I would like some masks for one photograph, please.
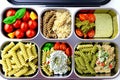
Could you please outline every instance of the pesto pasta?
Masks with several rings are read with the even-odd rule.
[[[75,71],[80,75],[86,75],[90,74],[90,75],[94,76],[98,73],[110,73],[111,71],[111,69],[113,69],[115,65],[114,57],[115,57],[114,51],[114,47],[110,47],[112,46],[109,44],[102,44],[96,43],[98,44],[93,43],[89,44],[91,43],[82,43],[78,45],[77,46],[75,49],[74,57],[75,63]]]
[[[4,73],[5,71],[5,76],[14,77],[23,77],[31,75],[34,75],[36,72],[38,68],[37,66],[38,58],[37,59],[38,55],[36,47],[36,45],[32,43],[29,43],[25,42],[27,43],[19,42],[12,42],[8,43],[8,45],[4,47],[3,48],[1,51],[2,59],[0,61],[1,66],[2,65]]]

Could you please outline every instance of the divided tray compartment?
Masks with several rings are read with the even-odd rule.
[[[50,6],[50,5],[53,6],[66,6],[64,5],[68,6],[98,6],[106,4],[111,0],[89,0],[91,1],[87,0],[71,0],[67,1],[63,0],[34,0],[36,1],[30,0],[7,0],[10,2],[14,4],[33,4],[31,5],[36,4]],[[71,4],[72,4],[73,5],[71,5]]]
[[[5,41],[2,45],[0,49],[3,50],[0,52],[0,59],[2,59],[2,52],[5,47],[8,46],[10,43],[14,43],[15,45],[14,46],[12,46],[12,48],[10,48],[10,49],[9,48],[5,49],[8,50],[9,49],[9,51],[7,51],[7,53],[6,54],[8,54],[8,53],[11,55],[11,57],[7,56],[5,57],[6,60],[8,58],[8,59],[11,59],[10,61],[11,61],[11,65],[14,65],[15,63],[14,62],[12,63],[12,61],[11,60],[13,60],[11,58],[12,57],[12,54],[8,52],[10,52],[11,49],[13,48],[13,47],[16,46],[16,44],[18,44],[20,42],[24,44],[34,44],[35,45],[36,51],[37,52],[37,58],[34,59],[37,59],[37,62],[35,62],[36,63],[35,65],[36,65],[36,70],[34,71],[35,72],[29,75],[26,76],[16,77],[12,75],[12,76],[5,76],[5,72],[3,71],[3,66],[2,65],[0,65],[0,73],[2,77],[6,78],[6,79],[25,79],[27,78],[30,79],[36,77],[39,74],[39,69],[38,69],[39,68],[39,60],[38,60],[39,59],[39,46],[34,42],[33,41]],[[17,53],[18,50],[14,52]],[[7,63],[6,64],[8,66]],[[23,68],[21,67],[21,69]],[[25,66],[22,66],[25,67]],[[19,47],[18,48],[19,49]],[[18,56],[17,57],[18,58]],[[23,57],[25,59],[25,58]],[[32,61],[34,61],[32,60]],[[22,63],[20,62],[20,63]],[[13,68],[13,66],[12,67]],[[17,47],[16,48],[17,48]],[[15,48],[14,48],[15,49]],[[16,54],[17,55],[17,54]],[[21,55],[21,54],[20,54]],[[28,62],[28,61],[27,61]],[[27,63],[26,63],[27,64]],[[12,71],[12,70],[11,71]]]
[[[113,78],[116,77],[116,75],[118,75],[119,74],[119,50],[117,44],[113,43],[113,42],[97,42],[97,41],[92,41],[92,42],[81,42],[77,44],[75,48],[74,51],[76,51],[76,54],[74,54],[74,61],[75,61],[74,65],[75,65],[74,71],[76,75],[81,78],[102,78],[102,77],[105,77],[105,78]],[[95,74],[93,73],[93,74],[88,72],[88,73],[86,72],[84,73],[84,71],[90,70],[90,68],[89,69],[86,66],[87,70],[84,70],[82,74],[81,73],[79,73],[79,71],[76,69],[76,66],[78,68],[78,67],[76,62],[77,61],[77,57],[81,57],[83,61],[84,60],[85,64],[87,65],[87,62],[85,61],[90,60],[90,57],[89,56],[87,57],[88,54],[91,54],[92,51],[86,51],[86,52],[83,52],[81,53],[82,52],[78,53],[79,51],[81,51],[85,49],[87,50],[88,49],[89,50],[88,47],[90,48],[90,45],[97,46],[98,47],[98,51],[95,53],[95,54],[94,53],[92,53],[92,59],[91,60],[93,60],[93,56],[98,54],[99,55],[100,53],[98,52],[100,50],[100,46],[105,46],[108,47],[108,46],[112,48],[107,49],[107,48],[105,49],[105,47],[104,47],[104,50],[107,50],[108,52],[111,52],[109,51],[111,49],[112,50],[113,47],[114,47],[114,50],[113,53],[108,53],[109,55],[108,59],[110,60],[109,58],[111,54],[114,54],[116,56],[113,58],[115,62],[115,65],[113,69],[111,69],[110,73],[105,73],[104,71],[105,71],[104,68],[101,68],[101,70],[103,70],[103,72],[101,73],[99,72],[100,70],[99,67],[101,67],[99,66],[99,67],[98,66],[91,67],[92,64],[92,61],[88,63],[89,67],[90,67],[92,68],[95,69],[95,67],[96,67],[96,72],[98,70],[98,73]],[[86,56],[86,58],[89,58],[86,60],[85,57],[83,57],[83,55],[80,56],[80,55],[77,54],[82,54],[82,53],[84,54],[84,56]],[[104,61],[105,65],[108,65],[106,64],[107,61]],[[85,45],[88,45],[88,47],[84,47]],[[99,59],[97,58],[96,61]],[[96,62],[95,65],[98,63]],[[94,51],[95,51],[95,48],[94,48]],[[76,61],[75,61],[75,58],[76,58]],[[92,50],[92,49],[89,49]],[[80,62],[80,59],[79,62]],[[78,45],[80,45],[78,46]],[[96,54],[96,53],[98,53]],[[110,68],[108,67],[108,68]],[[95,58],[94,59],[95,59]],[[107,60],[107,59],[106,59]],[[81,61],[82,62],[82,61]],[[80,64],[81,65],[81,64]],[[100,64],[99,64],[100,65]],[[114,64],[113,65],[114,65]],[[107,71],[107,70],[106,71]]]
[[[117,50],[118,58],[118,63],[119,65],[119,56],[120,44],[119,40],[120,36],[118,30],[119,32],[119,18],[118,14],[116,10],[111,8],[95,8],[97,7],[93,8],[68,8],[63,7],[59,8],[58,6],[58,8],[52,7],[54,8],[44,7],[45,8],[41,7],[35,7],[37,6],[33,7],[29,6],[27,8],[35,10],[38,15],[38,32],[35,38],[27,39],[11,39],[7,38],[6,37],[5,42],[8,41],[7,44],[9,41],[12,42],[10,41],[17,42],[15,41],[19,42],[19,41],[27,43],[25,42],[33,42],[37,45],[39,49],[37,50],[39,51],[38,54],[38,70],[35,76],[34,75],[34,79],[33,77],[28,78],[30,77],[23,77],[25,78],[21,77],[17,78],[11,77],[10,78],[8,77],[7,79],[32,79],[30,80],[35,79],[67,79],[65,78],[70,79],[80,79],[84,78],[87,79],[87,77],[84,77],[78,76],[74,69],[75,69],[74,60],[74,50],[77,44],[83,42],[94,42],[92,43],[101,42],[99,43],[104,42],[109,42],[116,46],[118,51]],[[114,16],[113,21],[116,21],[112,23],[116,23],[114,25],[115,28],[113,29],[118,32],[115,32],[113,37],[112,38],[108,38],[102,39],[103,38],[93,39],[95,38],[91,39],[83,39],[78,37],[75,33],[75,17],[77,12],[81,10],[102,10],[105,11],[101,13],[104,13],[106,11],[111,11],[110,14],[114,14],[112,16],[113,18]],[[41,68],[41,50],[42,46],[47,42],[54,42],[52,43],[58,42],[62,42],[67,43],[71,46],[72,50],[72,59],[71,57],[72,62],[71,67],[71,71],[68,76],[51,76],[53,77],[46,76],[42,73]],[[43,36],[40,27],[41,29],[41,23],[42,15],[45,11],[50,10],[56,10],[59,9],[64,9],[69,11],[71,16],[71,32],[70,36],[66,39],[50,39],[46,38]],[[88,78],[97,79],[99,78],[102,79],[108,78],[112,79],[118,76],[119,70],[119,66],[118,64],[116,69],[116,73],[111,76],[99,75],[101,76],[92,76]],[[21,7],[17,6],[19,7],[14,7],[15,9],[22,8],[26,8],[24,7],[25,6]],[[1,25],[3,25],[2,21],[0,25],[2,26],[2,27],[0,27],[1,32],[3,27],[4,26]],[[2,72],[1,73],[1,75],[4,79],[5,77],[2,73]],[[7,43],[1,43],[1,47],[5,44]],[[0,70],[1,72],[2,70],[2,66],[0,65]],[[5,37],[2,32],[1,36],[4,37]],[[10,8],[8,7],[7,7],[8,10]],[[4,14],[0,15],[3,16],[3,15]],[[6,7],[5,9],[6,11]],[[73,9],[73,11],[71,10]],[[5,12],[4,10],[3,12]]]
[[[75,31],[74,31],[77,37],[81,39],[92,39],[96,40],[95,39],[99,40],[108,39],[115,39],[118,35],[119,28],[118,27],[118,23],[119,19],[117,14],[115,10],[111,9],[112,10],[108,9],[84,9],[86,10],[82,9],[78,11],[75,16],[75,23],[74,21],[75,28],[74,26],[75,30]],[[79,28],[83,35],[82,38],[80,34],[79,36],[76,31],[76,30],[78,30]],[[94,28],[90,28],[89,26],[91,25],[91,24],[95,26]],[[92,35],[92,30],[94,30],[93,36]],[[89,28],[87,31],[87,27],[89,27]],[[78,21],[79,18],[79,23]],[[86,37],[84,36],[87,35]],[[92,36],[92,37],[88,37],[91,36]]]
[[[32,22],[32,19],[30,17],[31,12],[34,12],[32,13],[36,14],[37,18],[38,16],[38,15],[35,9],[31,8],[26,8],[28,7],[24,8],[26,7],[18,8],[8,7],[10,8],[6,8],[2,13],[2,18],[1,27],[2,25],[1,31],[4,36],[5,37],[9,39],[18,39],[17,38],[15,35],[15,31],[19,30],[20,28],[21,30],[21,23],[23,26],[27,25],[27,29],[26,27],[22,28],[24,29],[23,33],[24,31],[24,36],[21,38],[19,39],[25,40],[23,39],[28,40],[36,38],[39,33],[39,29],[38,25],[39,27],[38,20],[38,19],[33,20],[38,24],[35,25],[37,25],[35,29],[33,29],[35,31],[35,35],[32,37],[27,37],[26,34],[26,30],[32,29],[33,28],[30,28],[28,24],[24,24],[27,23],[31,20]],[[4,27],[6,26],[4,25],[8,23],[4,23],[3,21],[7,18],[11,16],[8,15],[12,14],[10,15],[13,16],[15,16],[15,13],[19,10],[21,9],[26,9],[26,10],[23,17],[19,19],[18,17],[13,23],[12,23],[7,24],[13,26],[12,27],[12,31],[11,31],[7,29],[11,29],[11,28],[5,29],[11,32],[6,32]],[[12,38],[11,38],[7,35],[10,33],[13,33],[14,37]],[[16,27],[14,27],[15,23],[17,25],[20,23],[20,26]],[[26,13],[29,18],[27,19],[26,15],[25,17]],[[16,22],[18,20],[20,20],[20,22]],[[24,16],[24,20],[23,18]],[[19,34],[18,36],[20,36]]]

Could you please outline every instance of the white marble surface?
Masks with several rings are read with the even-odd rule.
[[[118,14],[120,14],[120,0],[112,0],[108,4],[101,6],[101,8],[112,8],[115,9],[118,12]],[[2,15],[2,12],[6,7],[15,6],[7,2],[7,0],[0,0],[0,15]],[[0,39],[0,46],[2,44],[2,42],[4,42],[6,39],[5,37],[0,37],[1,39]],[[104,80],[120,80],[120,75],[117,77],[113,79],[104,79]],[[0,76],[0,80],[6,80]],[[18,7],[20,7],[20,6],[24,6],[24,5],[19,5]],[[1,22],[1,16],[0,16],[0,22]],[[0,31],[0,36],[1,36],[1,31]],[[0,23],[0,27],[2,27]],[[36,6],[39,6],[39,5],[36,5]],[[99,8],[99,7],[96,7]],[[28,6],[26,5],[26,6]],[[73,9],[71,8],[71,9]],[[15,5],[16,6],[16,5]]]

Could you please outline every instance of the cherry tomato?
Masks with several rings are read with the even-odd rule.
[[[10,24],[5,24],[4,27],[5,32],[9,33],[13,31],[13,26]]]
[[[92,28],[92,30],[88,31],[88,34],[87,32],[88,37],[93,38],[95,34],[95,32]]]
[[[110,63],[109,68],[112,69],[113,67],[112,63],[111,65]]]
[[[71,49],[69,48],[68,47],[65,51],[65,52],[67,56],[71,56]]]
[[[56,50],[59,50],[60,48],[60,43],[58,42],[56,42],[54,46],[55,51]]]
[[[24,22],[28,22],[30,18],[30,14],[27,10],[26,12],[22,19]]]
[[[80,29],[76,29],[75,31],[77,35],[77,36],[82,37],[83,37],[84,34],[83,33]]]
[[[13,23],[14,28],[20,28],[21,24],[21,20],[19,19],[18,18],[14,24]]]
[[[64,43],[63,42],[60,46],[60,50],[61,50],[65,51],[67,47],[68,46]]]
[[[36,35],[36,31],[31,29],[30,29],[26,31],[26,36],[29,38],[31,38],[35,36]]]
[[[103,67],[106,65],[104,64],[106,63],[102,62],[101,61],[100,66],[104,66]]]
[[[86,14],[79,14],[79,18],[81,21],[88,20],[88,15]]]
[[[93,23],[93,21],[94,23],[96,19],[94,14],[88,14],[88,18],[89,22]]]
[[[24,37],[24,32],[20,29],[19,29],[15,31],[15,34],[16,38],[20,38],[19,39]]]
[[[37,22],[34,20],[29,20],[28,25],[30,29],[36,29],[37,26]]]
[[[6,17],[12,16],[15,15],[16,11],[13,9],[9,9],[6,13]]]
[[[29,28],[27,23],[26,22],[22,22],[20,28],[23,32],[26,32],[28,29]]]

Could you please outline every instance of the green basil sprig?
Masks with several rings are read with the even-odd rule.
[[[3,22],[6,24],[11,24],[15,22],[16,20],[15,16],[12,16],[5,18]]]
[[[25,8],[21,8],[23,9],[19,9],[16,13],[15,16],[17,19],[21,19],[24,15],[26,11],[26,9]]]
[[[4,19],[3,22],[6,24],[11,24],[15,22],[17,18],[18,19],[21,19],[24,15],[26,11],[26,10],[27,9],[23,8],[18,10],[17,11],[14,16],[10,16]]]

